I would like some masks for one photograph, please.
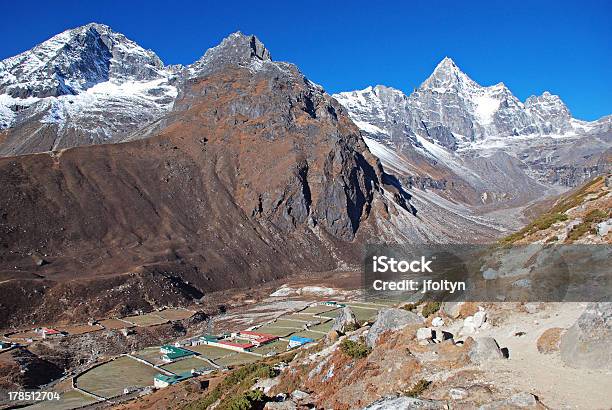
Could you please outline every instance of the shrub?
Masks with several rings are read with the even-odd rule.
[[[441,302],[429,302],[423,307],[422,312],[423,317],[428,317],[433,314],[439,311],[441,307]]]
[[[220,383],[204,397],[187,405],[184,409],[195,410],[206,409],[219,401],[216,408],[220,410],[235,410],[250,409],[261,400],[264,398],[262,393],[249,390],[254,384],[257,379],[273,377],[277,374],[271,365],[259,363],[252,363],[239,368],[233,371]]]
[[[413,397],[418,397],[428,388],[431,383],[431,382],[424,379],[421,379],[409,390],[406,392],[406,396]]]
[[[573,241],[578,239],[590,230],[592,225],[603,221],[607,219],[608,215],[607,213],[599,209],[595,209],[586,214],[582,222],[571,230],[568,235],[568,240]]]
[[[359,327],[360,327],[358,323],[350,323],[346,325],[345,329],[345,333],[354,331],[359,329]]]
[[[264,394],[261,390],[258,389],[254,390],[250,390],[240,395],[231,398],[227,403],[226,407],[230,410],[249,410],[254,408],[259,407],[265,402],[266,398]]]
[[[345,354],[354,359],[359,359],[365,357],[370,353],[371,349],[365,344],[363,340],[361,340],[358,342],[346,338],[341,342],[340,347],[341,351]]]
[[[408,303],[402,306],[401,305],[401,309],[403,309],[409,311],[413,311],[418,307],[418,303]]]

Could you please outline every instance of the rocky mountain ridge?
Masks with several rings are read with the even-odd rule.
[[[472,204],[505,203],[514,205],[531,201],[536,191],[553,193],[557,190],[577,185],[610,169],[610,155],[612,144],[611,117],[605,117],[597,121],[587,122],[572,118],[570,111],[559,97],[546,92],[539,96],[529,97],[524,103],[517,99],[503,83],[485,87],[475,82],[448,57],[439,63],[432,74],[411,95],[405,95],[402,91],[381,85],[357,91],[339,93],[333,96],[348,110],[351,117],[365,135],[371,149],[380,153],[383,163],[401,173],[407,178],[437,180],[439,185],[452,181],[466,192],[474,190]]]
[[[179,84],[189,79],[204,75],[229,63],[236,63],[238,59],[245,63],[250,63],[252,41],[254,57],[262,50],[260,57],[270,59],[267,51],[254,36],[244,44],[241,33],[235,33],[224,40],[219,46],[212,48],[200,59],[190,66],[165,66],[154,52],[145,49],[103,24],[92,23],[59,34],[29,50],[0,62],[0,133],[0,155],[8,156],[56,150],[74,146],[123,141],[130,138],[136,130],[153,123],[171,111],[179,92]]]

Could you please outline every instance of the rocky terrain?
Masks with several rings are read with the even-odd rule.
[[[272,61],[268,50],[256,37],[234,33],[185,70],[172,82],[178,96],[165,116],[152,122],[137,120],[139,128],[122,143],[75,147],[0,159],[0,180],[5,189],[0,197],[0,292],[7,295],[0,305],[0,327],[61,320],[83,321],[93,317],[191,302],[212,291],[235,286],[251,286],[293,273],[327,271],[359,265],[362,244],[372,239],[394,241],[490,241],[507,227],[462,205],[441,200],[423,201],[411,195],[391,171],[386,171],[369,149],[343,107],[291,64]],[[25,113],[37,111],[39,104],[56,103],[63,98],[79,98],[101,84],[171,80],[157,58],[106,27],[94,24],[68,31],[30,51],[4,62],[3,90],[16,99],[40,99],[4,131],[4,142],[29,140],[15,133],[22,127],[48,127]],[[52,68],[61,62],[61,76],[49,79],[31,65],[45,57]],[[69,127],[80,120],[69,116],[52,127]],[[106,57],[98,72],[88,66]],[[58,136],[58,128],[48,128],[50,135]],[[42,142],[39,134],[31,141]]]
[[[572,244],[610,246],[610,117],[588,123],[574,119],[559,97],[547,93],[521,102],[502,84],[482,88],[447,58],[411,96],[383,86],[331,96],[289,63],[274,61],[269,51],[257,37],[235,32],[187,67],[165,66],[156,55],[101,24],[90,24],[60,34],[26,52],[0,62],[0,270],[0,329],[9,330],[51,323],[82,323],[91,318],[117,317],[167,306],[219,303],[223,290],[243,289],[243,301],[278,279],[302,274],[301,290],[318,286],[315,273],[325,272],[340,281],[360,270],[363,246],[369,242],[459,244],[490,243],[502,238],[498,246]],[[344,310],[322,344],[210,379],[226,390],[195,388],[192,382],[169,389],[188,406],[199,409],[215,403],[223,409],[236,399],[270,409],[307,407],[388,409],[395,408],[599,408],[611,398],[601,386],[609,385],[610,303],[431,302],[423,301],[383,311],[373,322],[359,324],[350,309]],[[198,323],[174,323],[128,336],[112,331],[39,342],[3,353],[0,363],[0,388],[35,387],[104,357],[176,339]],[[71,348],[79,352],[79,360],[67,353]],[[281,287],[280,292],[298,292],[290,287]],[[606,293],[604,276],[599,291]],[[165,400],[158,408],[172,407]]]
[[[344,308],[325,339],[317,344],[230,374],[231,387],[218,380],[218,375],[205,376],[211,383],[206,390],[193,390],[194,382],[186,382],[157,392],[149,397],[122,404],[120,409],[155,408],[231,408],[241,402],[248,408],[287,409],[307,408],[362,409],[460,408],[473,409],[563,408],[606,409],[610,399],[606,386],[611,383],[609,347],[612,322],[609,303],[577,302],[552,303],[532,302],[430,302],[424,301],[381,310],[376,318],[369,322],[357,322],[350,308]],[[556,199],[549,209],[524,230],[501,241],[506,244],[516,241],[541,241],[553,226],[559,232],[568,223],[575,227],[586,220],[581,215],[606,206],[611,194],[605,178],[600,177]],[[574,240],[584,244],[609,246],[611,238],[608,232],[601,233],[602,222],[588,220],[590,230],[576,239],[556,237],[556,244]],[[568,218],[545,227],[539,222],[561,211]],[[601,232],[590,232],[597,227]]]
[[[610,116],[591,122],[574,119],[568,109],[559,97],[546,92],[542,95],[529,97],[525,102],[519,101],[503,83],[485,87],[478,84],[470,78],[449,58],[445,58],[425,81],[408,96],[396,89],[379,85],[362,90],[335,94],[335,98],[348,109],[350,116],[367,136],[366,141],[373,152],[377,152],[383,163],[400,173],[410,185],[412,180],[425,181],[433,191],[470,204],[486,205],[493,204],[497,207],[510,207],[526,203],[560,187],[572,187],[608,171],[610,166]]]

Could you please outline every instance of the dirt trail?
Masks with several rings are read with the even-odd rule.
[[[535,394],[549,407],[557,409],[608,409],[612,400],[612,372],[598,370],[578,369],[570,368],[562,362],[558,353],[550,354],[539,353],[536,346],[537,339],[546,330],[553,327],[569,328],[584,310],[586,303],[564,303],[548,304],[546,309],[535,314],[515,313],[509,323],[478,332],[478,336],[493,336],[501,347],[508,347],[510,354],[509,360],[490,363],[485,370],[485,379],[499,387],[510,386]],[[524,336],[513,336],[518,331],[525,332]]]

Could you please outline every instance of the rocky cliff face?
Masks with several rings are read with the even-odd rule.
[[[376,232],[373,213],[384,218],[379,209],[387,200],[382,195],[382,170],[376,158],[369,153],[358,130],[337,102],[304,77],[293,64],[271,62],[257,38],[236,34],[205,55],[200,74],[195,73],[180,84],[181,90],[174,110],[154,137],[124,143],[81,147],[45,154],[0,159],[0,180],[5,189],[0,197],[2,216],[0,222],[0,294],[16,288],[0,307],[1,327],[27,320],[84,319],[123,309],[149,309],[157,305],[187,303],[213,290],[259,283],[295,272],[330,270],[359,258],[359,243]],[[32,255],[46,262],[38,265]]]
[[[575,186],[609,169],[606,151],[610,149],[609,118],[589,123],[573,119],[568,109],[559,97],[546,92],[542,95],[529,97],[524,103],[517,99],[503,83],[485,87],[478,84],[461,71],[451,59],[445,58],[435,69],[431,76],[408,96],[398,90],[383,86],[369,87],[364,90],[340,93],[333,96],[348,110],[351,117],[366,135],[402,156],[404,164],[398,167],[411,168],[407,163],[427,162],[437,168],[446,169],[444,179],[467,183],[479,193],[480,197],[527,200],[531,197],[530,191],[540,185]],[[510,158],[517,163],[516,171],[505,177],[503,173],[492,177],[491,172],[481,169],[482,161],[495,162],[495,158],[502,159],[491,168],[506,169],[504,163]],[[440,179],[440,175],[435,175],[421,167],[412,167],[409,176]],[[525,186],[526,190],[500,190],[499,184],[487,180],[503,181],[510,186]]]

